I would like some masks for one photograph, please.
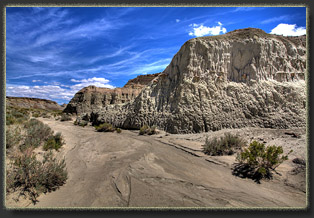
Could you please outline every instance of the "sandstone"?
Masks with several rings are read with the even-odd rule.
[[[61,110],[64,108],[57,103],[57,102],[49,100],[36,98],[20,97],[8,97],[7,95],[6,100],[6,104],[7,106],[25,108],[33,108],[37,109],[54,110]]]
[[[258,29],[249,28],[230,32],[224,35],[195,38],[186,42],[181,48],[164,71],[139,92],[138,96],[125,104],[113,105],[106,104],[102,107],[97,108],[91,115],[91,121],[95,123],[100,122],[109,122],[118,127],[133,129],[137,129],[146,124],[151,126],[156,125],[160,129],[173,133],[189,133],[213,131],[225,128],[257,127],[278,128],[305,127],[306,123],[306,55],[305,36],[289,37],[268,34]]]
[[[97,112],[108,105],[123,104],[128,102],[134,99],[141,91],[145,86],[151,82],[151,80],[158,76],[160,74],[150,74],[146,75],[141,75],[136,78],[129,81],[124,87],[120,88],[111,89],[107,88],[101,88],[93,86],[89,86],[82,89],[76,93],[74,97],[69,103],[64,110],[64,112],[69,113],[73,113],[81,115],[81,114],[88,115],[93,112]]]

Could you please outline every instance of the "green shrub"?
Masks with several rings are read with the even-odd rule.
[[[72,120],[72,119],[71,115],[63,113],[61,116],[60,122],[61,121],[68,121]]]
[[[244,146],[246,145],[246,141],[239,137],[231,134],[227,133],[223,135],[225,136],[220,137],[220,139],[216,138],[216,137],[211,140],[207,137],[205,143],[205,145],[203,145],[203,152],[206,154],[214,156],[228,155],[232,155],[233,154],[238,150],[239,150]]]
[[[26,130],[26,137],[24,143],[20,148],[22,151],[29,147],[33,147],[35,148],[39,146],[43,143],[47,141],[52,135],[53,137],[53,132],[49,126],[35,119],[32,119],[28,121],[24,126]]]
[[[96,131],[101,132],[114,132],[115,130],[116,129],[112,126],[113,125],[108,123],[105,123],[101,124],[99,126],[95,126]]]
[[[143,135],[147,134],[150,135],[157,134],[156,126],[150,127],[147,125],[145,125],[141,127],[139,133],[139,135]]]
[[[12,128],[14,127],[7,127],[6,130],[6,149],[11,149],[9,148],[16,146],[14,145],[19,145],[20,141],[22,140],[21,129],[18,127]]]
[[[283,154],[283,150],[281,146],[274,146],[276,145],[265,147],[264,143],[260,143],[256,141],[253,141],[249,146],[249,147],[245,149],[237,156],[237,160],[242,164],[246,165],[250,170],[251,168],[252,174],[256,177],[261,178],[268,177],[268,179],[271,175],[271,170],[275,170],[283,161],[288,160],[288,156],[292,151],[292,150],[286,155],[281,155]]]
[[[116,128],[116,132],[119,133],[123,132],[122,131],[120,128]]]
[[[59,148],[60,148],[65,144],[62,136],[60,132],[59,132],[54,135],[55,136],[50,136],[43,146],[43,149],[46,151],[51,149],[55,149],[57,152]]]
[[[40,193],[45,192],[43,193],[49,192],[55,190],[60,186],[64,184],[67,178],[67,174],[65,160],[58,161],[54,158],[52,153],[45,154],[42,162],[36,159],[36,155],[31,152],[31,150],[26,150],[25,152],[16,156],[11,167],[7,169],[6,182],[6,190],[7,192],[19,190],[21,195],[29,194],[29,199],[35,204]]]
[[[13,107],[7,107],[6,112],[6,125],[10,125],[18,123],[20,124],[26,122],[29,118],[29,114],[27,110],[15,108]]]

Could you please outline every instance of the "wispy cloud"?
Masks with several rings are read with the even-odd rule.
[[[246,12],[256,10],[262,10],[265,8],[261,7],[238,7],[236,8],[232,11],[230,12]]]
[[[261,21],[261,24],[267,24],[275,22],[284,21],[282,20],[287,20],[291,17],[287,15],[281,15],[283,16],[275,17]]]
[[[202,25],[204,24],[190,24],[189,26],[193,28],[193,30],[189,32],[190,37],[191,36],[194,36],[199,37],[207,35],[218,35],[222,33],[226,33],[227,32],[226,28],[222,27],[222,23],[221,22],[217,22],[218,24],[218,26],[209,27],[205,26]]]
[[[304,27],[297,27],[296,24],[288,24],[280,23],[273,29],[272,29],[270,33],[273,34],[288,36],[298,36],[306,34],[306,28]]]

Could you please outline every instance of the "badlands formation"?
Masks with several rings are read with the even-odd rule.
[[[258,127],[283,129],[306,126],[306,36],[287,37],[265,33],[262,29],[247,28],[230,32],[223,35],[194,38],[186,42],[173,58],[171,62],[163,72],[151,76],[151,81],[145,80],[148,84],[142,84],[138,87],[126,87],[112,90],[93,87],[87,87],[78,92],[66,108],[64,112],[73,112],[95,124],[105,122],[111,123],[117,127],[128,129],[138,129],[145,124],[157,127],[170,133],[195,133],[220,130],[226,128]]]

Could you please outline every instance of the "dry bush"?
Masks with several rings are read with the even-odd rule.
[[[31,149],[27,149],[24,153],[19,154],[14,157],[11,167],[8,167],[6,173],[6,189],[7,193],[12,192],[19,191],[21,195],[28,196],[31,201],[35,204],[40,193],[44,193],[52,191],[63,185],[67,179],[66,165],[64,160],[58,161],[53,156],[52,152],[46,153],[44,156],[43,161],[38,161],[35,154],[33,154]]]
[[[212,156],[231,155],[235,153],[235,152],[239,150],[246,145],[246,141],[238,136],[233,135],[229,133],[227,133],[223,135],[225,136],[220,137],[220,139],[215,137],[211,141],[207,136],[205,143],[205,145],[203,145],[203,151],[204,153]]]
[[[141,127],[139,133],[139,135],[146,135],[144,134],[150,135],[157,134],[157,127],[155,126],[150,127],[147,125],[145,125]]]
[[[108,123],[105,123],[101,124],[99,126],[95,126],[96,131],[101,132],[114,132],[115,130],[116,129],[112,126],[113,125]]]

